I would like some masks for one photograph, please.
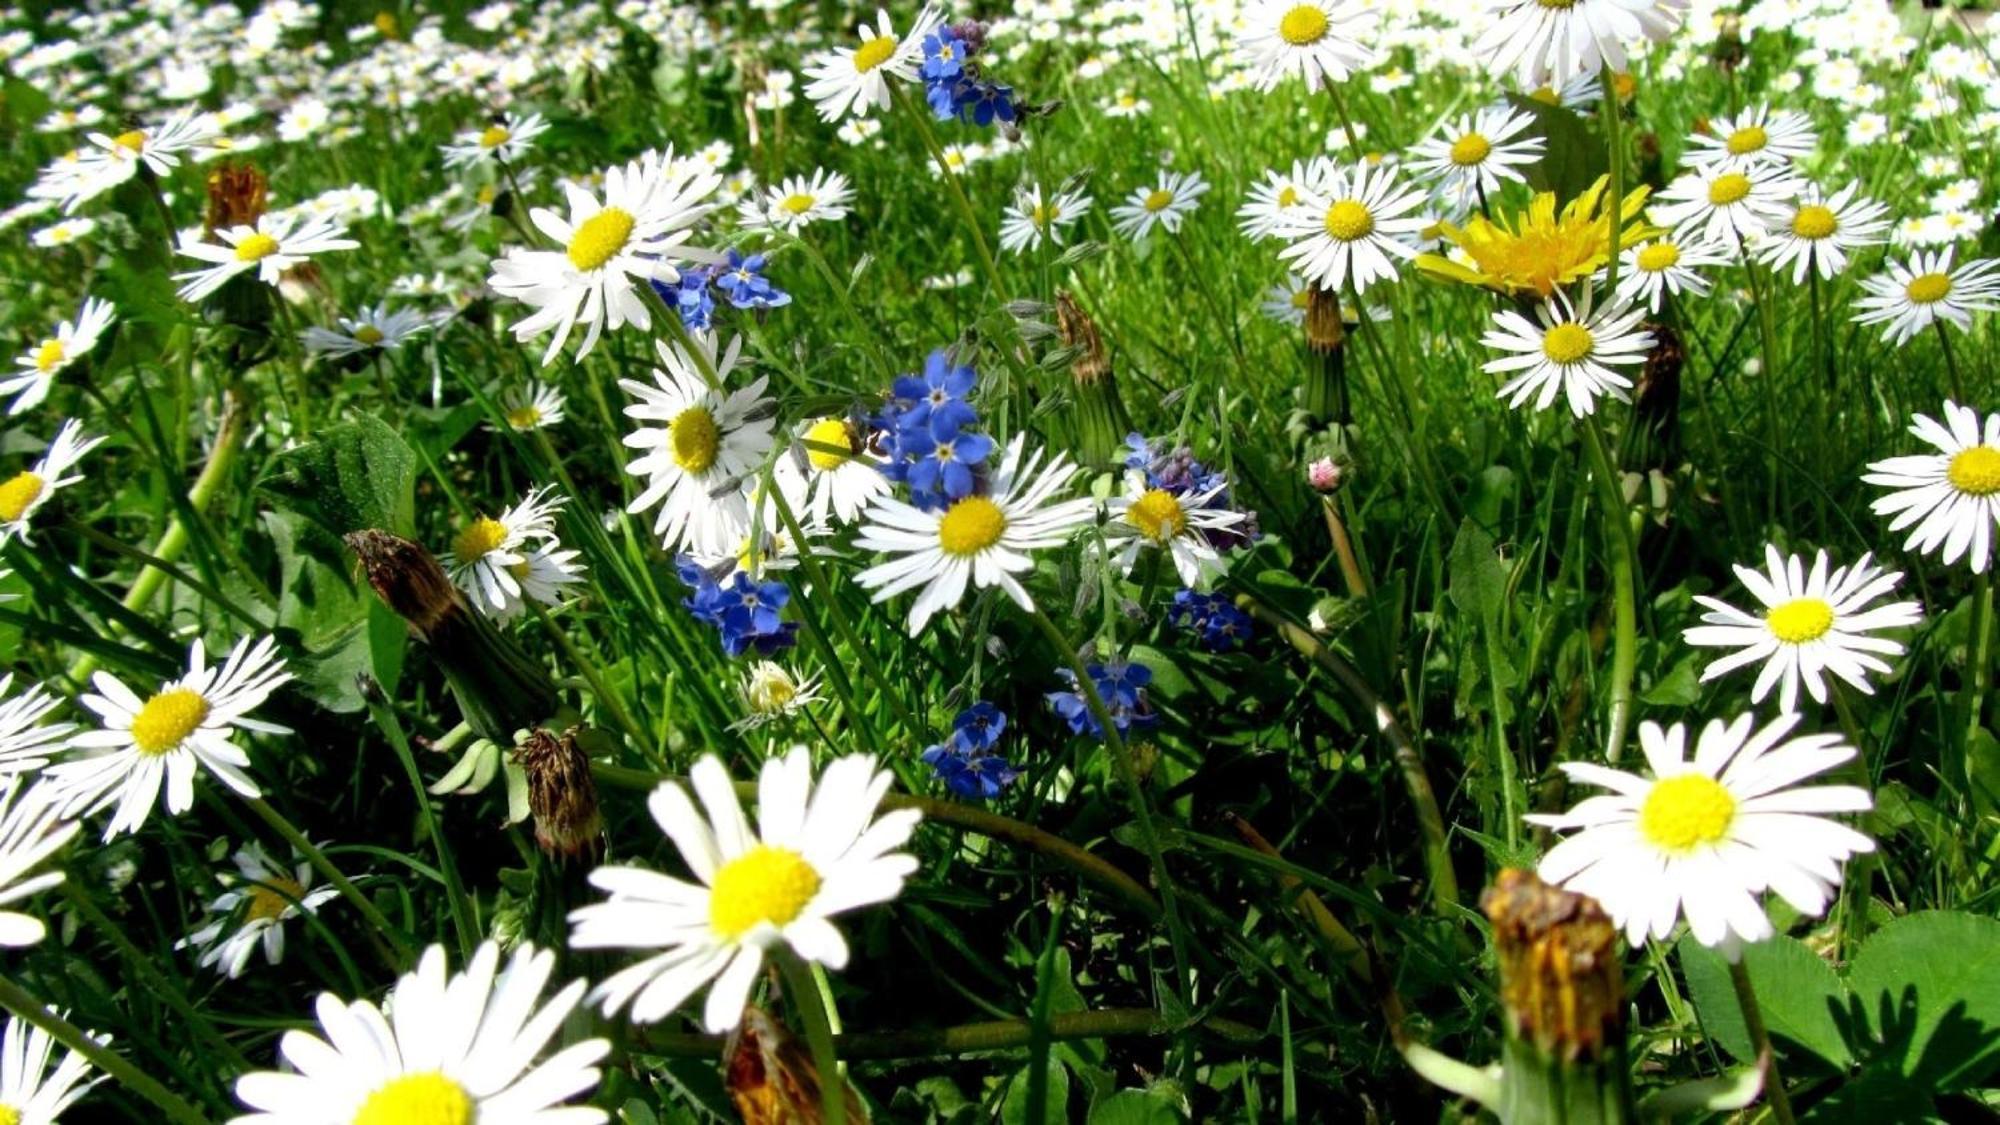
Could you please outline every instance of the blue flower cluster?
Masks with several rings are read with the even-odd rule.
[[[1085,668],[1121,736],[1156,724],[1159,718],[1147,703],[1145,690],[1153,676],[1152,670],[1144,665],[1115,658],[1107,662],[1087,664]],[[1101,739],[1104,731],[1083,695],[1077,691],[1076,675],[1067,668],[1059,668],[1056,673],[1071,685],[1071,690],[1046,693],[1046,697],[1053,711],[1067,723],[1073,734],[1088,734]]]
[[[1165,448],[1134,432],[1125,438],[1128,451],[1124,463],[1127,468],[1144,472],[1148,488],[1158,488],[1178,497],[1199,494],[1223,486],[1210,502],[1214,507],[1233,508],[1225,475],[1206,466],[1194,457],[1190,448],[1183,446]],[[1249,542],[1259,535],[1256,512],[1247,512],[1245,520],[1231,527],[1202,530],[1210,545],[1221,551]]]
[[[1225,595],[1182,589],[1175,593],[1168,615],[1171,622],[1196,634],[1203,645],[1213,651],[1224,651],[1234,648],[1251,634],[1252,619]]]
[[[713,326],[717,291],[735,309],[765,309],[781,307],[790,303],[791,297],[763,274],[768,256],[760,253],[747,256],[732,248],[726,262],[704,267],[691,267],[681,270],[679,285],[668,285],[656,280],[652,284],[663,299],[677,310],[685,327],[691,331],[706,331]]]
[[[963,711],[954,719],[952,731],[944,743],[929,747],[922,755],[922,760],[933,767],[938,777],[954,795],[969,798],[992,799],[1020,776],[1020,771],[1005,760],[991,752],[1006,727],[1006,715],[991,702],[980,701]]]
[[[937,120],[957,118],[985,127],[997,120],[1011,125],[1018,117],[1012,87],[982,78],[974,58],[984,45],[985,29],[977,20],[967,20],[940,27],[923,39],[924,60],[919,71],[926,85],[926,98]]]
[[[732,571],[722,582],[684,555],[676,560],[679,578],[695,592],[682,603],[699,620],[717,629],[727,655],[739,656],[750,650],[766,656],[795,645],[798,623],[781,621],[781,612],[789,599],[789,590],[780,582],[758,582],[741,570]]]
[[[891,398],[870,422],[882,435],[881,443],[887,458],[881,469],[891,479],[908,484],[912,503],[923,510],[935,510],[980,491],[986,461],[996,445],[992,437],[966,428],[978,424],[978,416],[966,400],[977,379],[972,367],[955,364],[944,350],[936,350],[927,358],[923,374],[898,377],[892,387]]]

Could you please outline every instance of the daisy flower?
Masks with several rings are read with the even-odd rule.
[[[1560,290],[1536,309],[1537,323],[1508,308],[1494,312],[1494,326],[1481,340],[1485,346],[1512,353],[1484,364],[1484,371],[1497,374],[1516,373],[1498,392],[1514,408],[1534,399],[1533,408],[1540,411],[1553,404],[1559,392],[1564,395],[1573,414],[1580,418],[1594,412],[1597,397],[1605,395],[1628,402],[1631,380],[1614,368],[1642,365],[1654,342],[1651,334],[1638,328],[1645,313],[1614,299],[1593,311],[1589,289],[1574,307]]]
[[[525,155],[531,149],[533,140],[548,129],[548,123],[541,115],[532,113],[519,117],[507,113],[497,114],[483,130],[462,132],[450,143],[440,146],[446,168],[456,168],[486,163],[491,160],[514,161]]]
[[[1292,74],[1302,79],[1308,92],[1315,92],[1324,84],[1343,82],[1355,72],[1373,66],[1379,57],[1367,43],[1376,32],[1377,14],[1369,5],[1348,0],[1258,0],[1244,18],[1237,39],[1237,53],[1244,64],[1254,72],[1257,89],[1268,91]]]
[[[38,684],[31,684],[18,697],[6,699],[15,677],[11,671],[0,677],[0,775],[14,775],[38,770],[46,764],[64,744],[75,726],[66,722],[42,723],[61,701]]]
[[[1685,156],[1688,163],[1697,167],[1721,171],[1744,170],[1757,165],[1788,165],[1812,156],[1819,139],[1806,114],[1791,110],[1772,110],[1768,105],[1758,104],[1736,115],[1715,118],[1706,131],[1696,133],[1690,139],[1693,149]]]
[[[1498,191],[1506,181],[1526,182],[1520,168],[1534,163],[1542,157],[1545,141],[1537,135],[1521,136],[1535,121],[1530,114],[1502,105],[1486,107],[1450,123],[1439,133],[1413,147],[1409,167],[1413,174],[1436,177],[1439,195],[1463,207]]]
[[[1899,347],[1935,323],[1947,322],[1964,331],[1970,327],[1971,313],[1989,311],[2000,306],[2000,262],[1990,259],[1973,259],[1954,268],[1952,260],[1957,248],[1947,247],[1941,251],[1919,252],[1906,263],[1890,263],[1887,273],[1863,279],[1860,284],[1867,293],[1855,303],[1860,312],[1854,319],[1859,324],[1886,324],[1883,339]]]
[[[190,648],[188,672],[143,700],[109,672],[97,671],[92,680],[97,691],[80,696],[79,704],[102,718],[103,728],[74,735],[70,744],[85,753],[46,770],[67,815],[83,816],[115,804],[115,811],[103,834],[105,839],[143,827],[164,785],[168,812],[178,815],[193,806],[195,777],[203,767],[240,795],[256,799],[261,792],[245,771],[249,756],[230,739],[236,729],[286,735],[290,728],[250,718],[247,713],[263,704],[274,690],[291,680],[271,636],[252,641],[247,637],[239,641],[219,668],[208,665],[203,641],[197,639]]]
[[[1322,184],[1334,174],[1334,164],[1325,157],[1316,157],[1310,162],[1294,161],[1288,173],[1268,169],[1260,181],[1251,188],[1245,203],[1236,212],[1240,228],[1246,237],[1257,239],[1278,235],[1285,225],[1287,217],[1295,212],[1304,213],[1311,210],[1310,196],[1317,194],[1316,185]]]
[[[989,480],[987,493],[969,495],[937,510],[922,510],[886,495],[877,497],[855,542],[858,547],[898,556],[860,572],[855,581],[873,591],[877,603],[919,586],[924,588],[911,607],[908,632],[917,636],[934,613],[957,606],[969,583],[980,588],[999,586],[1023,609],[1033,611],[1033,602],[1014,574],[1033,570],[1030,551],[1060,546],[1076,528],[1092,519],[1096,503],[1088,498],[1049,503],[1079,471],[1062,453],[1042,465],[1040,453],[1024,456],[1024,439],[1017,433]]]
[[[62,884],[66,876],[60,869],[33,876],[27,874],[71,841],[80,832],[80,824],[63,816],[63,798],[44,782],[31,785],[19,776],[0,781],[0,947],[18,948],[37,944],[45,935],[45,925],[38,917],[4,908],[26,897]]]
[[[916,80],[923,53],[922,42],[942,21],[942,17],[928,6],[921,11],[907,36],[897,38],[887,11],[878,9],[876,25],[871,28],[864,20],[856,30],[860,41],[856,47],[826,52],[807,63],[803,70],[809,79],[805,92],[823,121],[832,122],[850,114],[859,117],[890,106],[889,77],[910,83]]]
[[[765,760],[759,782],[757,828],[753,832],[720,760],[706,755],[689,772],[699,809],[678,782],[663,782],[649,798],[648,808],[695,878],[693,882],[636,867],[603,866],[589,880],[610,897],[572,912],[571,948],[662,950],[604,980],[590,996],[608,1015],[630,1005],[632,1021],[657,1023],[711,981],[702,1021],[713,1032],[736,1027],[769,951],[782,945],[799,957],[838,971],[849,959],[848,945],[829,919],[836,914],[895,899],[918,861],[899,851],[920,819],[915,809],[874,814],[894,779],[867,755],[848,755],[829,764],[815,785],[805,747]]]
[[[556,961],[554,953],[523,942],[500,969],[500,947],[489,941],[480,946],[463,972],[448,975],[444,947],[430,945],[413,971],[400,978],[381,1007],[369,1001],[343,1002],[331,993],[322,993],[315,1004],[322,1035],[293,1029],[279,1041],[288,1070],[252,1072],[236,1079],[236,1097],[257,1112],[236,1118],[233,1125],[291,1125],[298,1122],[413,1123],[490,1121],[494,1125],[596,1125],[609,1119],[603,1110],[560,1103],[593,1088],[601,1077],[596,1064],[610,1049],[605,1039],[588,1039],[567,1046],[540,1063],[533,1063],[575,1008],[587,985],[575,980],[540,1003]]]
[[[799,432],[797,448],[803,455],[806,501],[798,519],[820,526],[855,522],[875,498],[891,491],[888,479],[880,469],[880,462],[867,451],[866,434],[849,419],[832,417],[816,421]],[[793,463],[780,460],[778,467],[797,466]]]
[[[1984,573],[1992,557],[1992,544],[2000,518],[2000,413],[1989,414],[1982,422],[1975,410],[1946,401],[1943,425],[1926,415],[1916,415],[1909,432],[1939,452],[1896,457],[1871,464],[1863,481],[1893,490],[1870,504],[1877,516],[1892,516],[1891,531],[1913,528],[1903,547],[1928,553],[1942,548],[1942,561],[1950,566],[1966,555],[1973,573]]]
[[[32,232],[30,240],[38,248],[49,249],[74,245],[89,237],[97,228],[96,221],[87,217],[71,217]]]
[[[0,1112],[0,1118],[24,1125],[55,1125],[67,1109],[103,1077],[88,1078],[91,1063],[72,1049],[65,1048],[53,1071],[47,1067],[57,1043],[46,1031],[10,1015],[0,1038]],[[100,1044],[109,1044],[109,1037],[85,1032]]]
[[[182,235],[178,253],[212,264],[206,268],[174,275],[174,280],[186,282],[177,293],[184,300],[201,301],[237,276],[254,270],[259,282],[276,287],[282,275],[320,252],[354,249],[360,244],[344,236],[346,227],[328,218],[281,212],[266,212],[253,226],[241,225],[215,232],[224,245]]]
[[[498,517],[478,517],[459,531],[452,542],[450,577],[480,611],[503,623],[519,614],[529,600],[546,605],[560,604],[560,595],[549,589],[552,571],[559,576],[552,581],[557,586],[576,581],[572,571],[560,565],[551,568],[542,549],[556,543],[554,517],[566,501],[562,496],[549,497],[552,487],[532,489],[521,502],[503,511]],[[527,581],[535,579],[539,596],[531,596]],[[575,557],[575,552],[561,552],[563,565]],[[533,560],[539,556],[545,558],[539,572]]]
[[[819,677],[815,675],[800,679],[775,661],[763,660],[752,665],[739,687],[738,693],[746,711],[745,717],[730,725],[732,731],[751,730],[781,719],[818,700]]]
[[[1889,673],[1890,667],[1878,657],[1899,655],[1906,650],[1898,641],[1868,635],[1873,631],[1910,626],[1922,621],[1921,607],[1913,600],[1869,608],[1871,603],[1891,592],[1903,575],[1872,566],[1866,553],[1852,566],[1829,570],[1827,552],[1819,550],[1808,575],[1799,555],[1783,556],[1774,545],[1767,544],[1765,573],[1740,565],[1733,568],[1741,584],[1764,606],[1761,614],[1748,614],[1718,599],[1699,595],[1694,599],[1709,611],[1702,616],[1705,625],[1686,629],[1683,637],[1690,645],[1740,650],[1709,664],[1700,678],[1706,682],[1753,663],[1764,662],[1751,693],[1751,703],[1760,703],[1775,685],[1780,687],[1780,708],[1788,713],[1796,710],[1801,678],[1813,700],[1824,705],[1828,698],[1823,672],[1830,672],[1863,693],[1872,693],[1865,673]]]
[[[565,185],[568,218],[546,208],[533,208],[529,217],[537,229],[563,248],[557,251],[515,248],[493,263],[490,286],[536,310],[513,326],[515,337],[523,341],[554,329],[542,364],[553,362],[579,320],[586,328],[576,359],[589,355],[604,328],[616,329],[629,323],[648,331],[652,323],[645,290],[652,280],[676,286],[681,278],[673,259],[713,263],[719,256],[686,245],[692,226],[715,207],[706,200],[720,184],[720,176],[700,162],[674,162],[669,155],[651,154],[604,172],[601,198],[574,184]]]
[[[53,336],[44,339],[32,350],[21,355],[17,361],[21,370],[10,376],[0,378],[0,395],[15,395],[7,414],[18,415],[39,405],[46,397],[57,375],[92,351],[114,318],[115,311],[110,302],[87,297],[74,320],[59,322]]]
[[[1587,799],[1562,815],[1528,815],[1527,821],[1561,831],[1578,830],[1553,848],[1538,865],[1542,879],[1597,898],[1634,944],[1668,937],[1683,913],[1696,940],[1733,954],[1736,946],[1769,938],[1774,931],[1759,899],[1769,889],[1807,917],[1821,915],[1840,880],[1840,862],[1875,847],[1867,837],[1820,814],[1866,812],[1873,805],[1865,789],[1843,785],[1799,786],[1794,784],[1851,760],[1857,752],[1834,733],[1785,738],[1801,717],[1790,713],[1759,729],[1746,713],[1727,724],[1714,719],[1699,732],[1692,761],[1685,756],[1686,727],[1641,723],[1639,735],[1652,778],[1578,761],[1559,766],[1571,779],[1613,791]]]
[[[1130,575],[1142,548],[1152,547],[1167,552],[1184,587],[1196,588],[1208,577],[1222,573],[1224,565],[1207,532],[1235,527],[1247,520],[1247,515],[1213,503],[1227,492],[1227,482],[1217,473],[1210,488],[1178,494],[1149,485],[1145,472],[1133,469],[1126,474],[1124,494],[1110,498],[1105,505],[1109,521],[1105,527],[1107,545],[1115,550],[1114,559],[1123,573]]]
[[[85,153],[69,193],[63,199],[64,212],[73,212],[80,204],[130,180],[142,165],[155,176],[168,176],[180,163],[181,157],[215,141],[220,132],[212,118],[196,109],[185,109],[151,128],[129,130],[114,137],[101,133],[89,133],[88,140],[100,151]]]
[[[393,351],[415,334],[433,326],[434,318],[431,314],[408,308],[390,312],[385,302],[370,309],[363,308],[354,318],[339,317],[337,330],[313,326],[306,328],[301,335],[302,344],[309,353],[338,358],[372,350]]]
[[[1661,192],[1652,211],[1652,219],[1673,228],[1678,237],[1689,238],[1697,235],[1717,244],[1734,245],[1763,234],[1786,221],[1790,213],[1788,201],[1799,193],[1800,183],[1787,166],[1765,164],[1738,170],[1699,170],[1679,176]]]
[[[842,173],[816,169],[810,178],[799,176],[787,177],[776,185],[766,188],[762,199],[751,199],[740,206],[741,219],[745,226],[755,229],[779,229],[796,236],[805,226],[818,222],[835,222],[847,218],[853,198],[850,182]]]
[[[620,386],[637,400],[623,410],[628,417],[658,425],[643,425],[623,438],[623,445],[643,453],[625,467],[646,480],[646,488],[626,508],[635,514],[660,505],[653,526],[665,549],[711,555],[734,551],[749,526],[749,506],[739,485],[762,465],[773,445],[775,403],[763,394],[768,380],[761,375],[739,390],[727,390],[729,378],[738,364],[742,338],[732,339],[717,361],[714,337],[696,340],[701,357],[690,356],[681,346],[662,343],[656,347],[664,368],[654,368],[652,385],[621,379]]]
[[[1004,213],[1000,228],[1001,249],[1015,253],[1038,249],[1045,239],[1058,248],[1063,245],[1068,228],[1083,216],[1094,201],[1082,192],[1051,192],[1045,202],[1041,185],[1035,184],[1016,193],[1013,204]]]
[[[284,922],[303,913],[312,913],[340,893],[332,886],[314,887],[311,864],[302,860],[290,871],[275,862],[259,844],[251,843],[235,852],[236,876],[226,876],[233,886],[207,905],[213,920],[178,943],[176,948],[195,947],[202,950],[198,964],[236,979],[245,971],[253,955],[261,948],[267,963],[274,966],[282,962],[285,942]]]
[[[1809,269],[1816,270],[1820,279],[1831,281],[1847,268],[1849,251],[1885,242],[1889,226],[1887,207],[1876,201],[1855,195],[1858,185],[1851,184],[1827,198],[1818,185],[1807,184],[1789,210],[1772,228],[1770,237],[1758,246],[1758,257],[1776,271],[1790,266],[1794,284],[1803,284]]]
[[[1393,258],[1415,258],[1414,238],[1429,224],[1424,216],[1410,214],[1426,202],[1424,191],[1402,186],[1393,167],[1359,164],[1347,169],[1334,168],[1309,190],[1307,206],[1287,213],[1277,232],[1292,242],[1279,256],[1322,288],[1337,291],[1349,287],[1360,294],[1376,281],[1394,280],[1398,273]]]
[[[1169,233],[1176,232],[1210,187],[1197,172],[1181,173],[1165,172],[1157,185],[1135,189],[1125,204],[1111,208],[1115,231],[1138,243],[1146,242],[1156,224],[1164,227]]]
[[[1641,40],[1662,41],[1677,27],[1689,0],[1487,0],[1498,15],[1471,48],[1474,56],[1486,59],[1490,73],[1514,72],[1522,88],[1532,89],[1549,82],[1563,82],[1579,75],[1596,74],[1604,65],[1621,72],[1627,69],[1626,44]]]
[[[1735,257],[1731,250],[1698,236],[1684,237],[1668,232],[1653,239],[1621,250],[1622,269],[1616,293],[1618,303],[1642,304],[1655,315],[1660,311],[1666,295],[1680,296],[1683,292],[1699,296],[1709,292],[1712,283],[1697,270],[1730,265]]]
[[[105,439],[85,436],[78,420],[66,420],[35,466],[0,483],[0,545],[15,537],[30,543],[29,519],[60,490],[83,479],[81,474],[65,475],[91,450]]]
[[[501,403],[507,428],[517,432],[525,432],[552,427],[564,421],[566,400],[560,389],[549,383],[534,379],[526,388],[518,387],[507,392]]]

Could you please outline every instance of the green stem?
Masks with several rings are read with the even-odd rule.
[[[846,1085],[840,1073],[829,1005],[825,1004],[808,965],[783,945],[773,948],[773,957],[784,979],[787,992],[809,1046],[818,1077],[823,1122],[827,1125],[845,1125],[847,1108]]]
[[[1954,401],[1961,403],[1968,402],[1945,322],[1941,319],[1933,320],[1933,326],[1938,336]]]
[[[644,747],[649,741],[647,734],[630,715],[619,698],[606,684],[592,661],[585,658],[565,631],[560,628],[541,604],[530,599],[528,603],[531,611],[568,663],[580,673],[598,701],[606,710],[614,722],[633,740],[635,747]]]
[[[1031,1019],[1005,1019],[938,1028],[924,1028],[835,1036],[833,1044],[840,1056],[852,1060],[904,1059],[942,1057],[1019,1049],[1030,1045],[1034,1032]],[[1046,1031],[1051,1042],[1174,1035],[1197,1027],[1238,1046],[1256,1043],[1264,1037],[1263,1030],[1220,1017],[1176,1019],[1156,1010],[1139,1008],[1051,1014]],[[647,1051],[664,1056],[713,1059],[720,1054],[726,1037],[692,1034],[655,1034],[648,1036]]]
[[[965,193],[958,174],[950,167],[929,122],[911,100],[900,92],[894,93],[896,103],[914,123],[921,140],[940,173],[972,239],[993,296],[996,300],[1005,293],[993,255],[985,240],[981,221]]]
[[[1978,575],[1973,594],[1973,614],[1968,647],[1967,690],[1969,694],[1962,759],[1960,763],[1961,780],[1970,769],[1978,739],[1981,733],[1985,696],[1992,678],[1986,673],[1992,661],[1992,643],[1994,608],[1994,571],[1990,568]]]
[[[1605,748],[1605,761],[1615,764],[1620,760],[1631,718],[1636,660],[1636,573],[1636,551],[1626,513],[1626,505],[1596,417],[1590,415],[1582,428],[1586,447],[1591,460],[1591,474],[1604,509],[1605,531],[1612,553],[1612,573],[1614,604],[1613,656]]]
[[[1778,352],[1775,313],[1747,245],[1739,238],[1739,248],[1743,257],[1745,272],[1757,310],[1763,371],[1760,378],[1764,391],[1766,438],[1769,455],[1776,456],[1781,447],[1781,411],[1776,384],[1778,376],[1777,356]],[[1773,472],[1771,476],[1770,492],[1767,501],[1774,519],[1778,506],[1778,490],[1783,474]]]
[[[295,826],[260,797],[247,799],[246,803],[266,824],[283,837],[354,906],[371,928],[369,935],[378,952],[393,970],[399,971],[414,961],[413,953],[402,934],[358,888],[334,866],[324,853]],[[394,956],[380,944],[386,941],[393,950]]]
[[[87,1060],[96,1068],[151,1103],[171,1120],[189,1125],[209,1125],[209,1121],[199,1110],[129,1062],[60,1016],[5,977],[0,977],[0,1004],[20,1018],[44,1031],[55,1040]]]
[[[1614,295],[1617,291],[1620,245],[1623,224],[1624,166],[1622,147],[1622,117],[1617,99],[1615,75],[1607,62],[1601,70],[1602,115],[1604,120],[1608,155],[1609,201],[1603,205],[1608,223],[1609,257],[1606,266],[1605,293]]]
[[[1746,968],[1739,958],[1730,961],[1730,977],[1764,1080],[1764,1087],[1772,1115],[1780,1125],[1794,1125],[1794,1118],[1768,1033]]]
[[[420,814],[432,839],[442,880],[445,886],[461,956],[464,961],[470,961],[481,935],[459,874],[444,825],[430,799],[430,795],[401,724],[377,684],[374,689],[363,693],[373,721],[389,740],[416,797]]]

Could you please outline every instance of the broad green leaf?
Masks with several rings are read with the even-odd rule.
[[[1855,955],[1846,981],[1884,1059],[1898,1061],[1900,1073],[1937,1092],[1974,1086],[2000,1063],[2000,920],[1958,912],[1925,911],[1892,921],[1872,935]]]
[[[1184,1119],[1170,1099],[1146,1090],[1124,1089],[1116,1092],[1093,1106],[1087,1118],[1087,1125],[1174,1125]]]
[[[307,517],[335,535],[368,528],[385,529],[406,537],[414,532],[415,456],[397,433],[371,414],[331,428],[318,440],[278,456],[276,474],[262,483],[264,489],[276,502]]]
[[[1525,169],[1526,180],[1538,192],[1555,192],[1559,206],[1574,199],[1608,172],[1608,149],[1576,111],[1515,94],[1507,99],[1514,108],[1531,116],[1534,122],[1527,135],[1541,136],[1546,143],[1543,158]]]
[[[1048,1082],[1045,1103],[1046,1111],[1041,1120],[1051,1125],[1069,1120],[1067,1110],[1069,1078],[1066,1068],[1052,1056],[1048,1063]],[[1031,1119],[1028,1109],[1029,1068],[1024,1067],[1013,1076],[1001,1109],[1002,1125],[1023,1125]]]
[[[1506,595],[1508,569],[1497,556],[1493,537],[1477,524],[1468,519],[1461,523],[1449,553],[1449,597],[1459,610],[1488,626],[1497,620]]]
[[[1781,1053],[1792,1059],[1809,1056],[1826,1066],[1843,1069],[1853,1061],[1838,1015],[1845,1006],[1845,990],[1835,970],[1798,940],[1782,936],[1745,947],[1744,960],[1766,1024]],[[1687,935],[1677,945],[1678,957],[1703,1026],[1716,1043],[1737,1060],[1747,1062],[1755,1058],[1724,958]]]

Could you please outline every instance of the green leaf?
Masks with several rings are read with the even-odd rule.
[[[1171,1100],[1146,1090],[1124,1089],[1116,1092],[1096,1104],[1088,1114],[1087,1125],[1175,1125],[1184,1119]]]
[[[1855,955],[1847,979],[1857,1005],[1886,1061],[1897,1061],[1899,1073],[1939,1092],[1977,1085],[2000,1061],[2000,920],[1958,912],[1925,911],[1892,921],[1876,932]]]
[[[1051,1124],[1068,1120],[1067,1107],[1069,1088],[1069,1077],[1066,1068],[1052,1057],[1048,1063],[1048,1082],[1045,1101],[1046,1111],[1041,1120]],[[1003,1125],[1024,1125],[1029,1120],[1028,1105],[1029,1070],[1024,1066],[1012,1079],[1002,1106],[1001,1119]]]
[[[1146,645],[1136,645],[1130,650],[1129,658],[1132,663],[1143,664],[1153,672],[1153,678],[1148,689],[1149,694],[1170,702],[1178,699],[1195,689],[1194,685],[1172,656],[1162,650]]]
[[[320,440],[279,455],[275,475],[263,483],[263,489],[277,504],[306,516],[334,535],[370,528],[384,529],[406,537],[414,532],[414,485],[417,463],[411,450],[390,426],[369,414],[358,420],[330,428]]]
[[[1471,519],[1461,523],[1448,555],[1449,579],[1448,595],[1459,610],[1489,626],[1497,620],[1506,595],[1509,569],[1497,556],[1493,537]]]
[[[1744,948],[1744,960],[1768,1029],[1781,1053],[1792,1059],[1806,1054],[1826,1065],[1842,1070],[1854,1061],[1838,1017],[1845,1004],[1846,991],[1834,970],[1800,941],[1782,936]],[[1677,953],[1703,1027],[1714,1041],[1738,1061],[1750,1062],[1755,1057],[1723,956],[1685,935],[1677,945]]]
[[[1536,192],[1554,192],[1559,205],[1577,198],[1609,170],[1607,146],[1594,135],[1582,116],[1572,110],[1514,94],[1507,99],[1515,109],[1527,113],[1534,122],[1526,135],[1539,136],[1546,142],[1543,158],[1525,169],[1526,180]]]

